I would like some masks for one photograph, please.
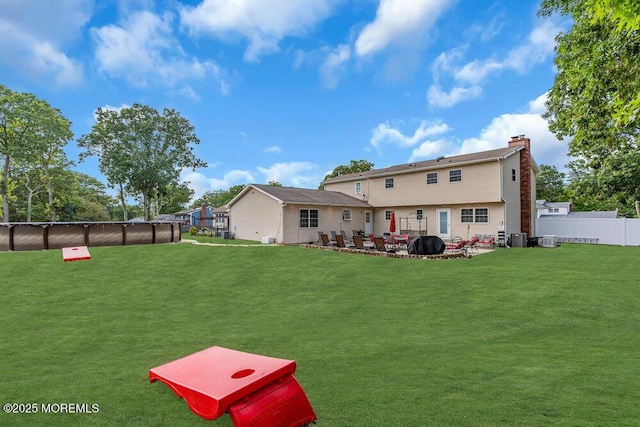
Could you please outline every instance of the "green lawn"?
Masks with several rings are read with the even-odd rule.
[[[215,421],[201,420],[161,382],[148,383],[148,369],[214,345],[298,361],[296,374],[318,417],[318,426],[438,426],[553,425],[572,426],[637,425],[640,418],[640,344],[639,247],[567,245],[554,249],[502,249],[470,259],[436,260],[397,259],[283,246],[230,247],[168,244],[139,246],[90,248],[92,260],[64,263],[60,251],[0,253],[0,358],[2,403],[97,403],[98,414],[0,414],[0,425],[193,425],[232,426],[227,414]]]

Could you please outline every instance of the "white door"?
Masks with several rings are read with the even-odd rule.
[[[365,226],[364,233],[365,231],[365,236],[368,236],[373,233],[372,228],[372,211],[366,209],[365,214]]]
[[[450,213],[450,209],[438,209],[437,214],[437,234],[439,238],[446,239],[451,239]]]

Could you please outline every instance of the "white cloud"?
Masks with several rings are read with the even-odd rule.
[[[447,150],[450,146],[450,142],[445,139],[440,139],[436,140],[428,140],[421,143],[419,147],[413,150],[408,162],[412,162],[420,160],[431,159],[435,158],[437,154],[441,153]]]
[[[464,140],[455,154],[463,154],[505,147],[512,136],[523,134],[531,140],[532,155],[538,164],[545,164],[554,165],[561,169],[571,160],[567,157],[568,147],[568,140],[559,140],[548,129],[548,123],[540,116],[546,109],[544,105],[547,94],[545,93],[529,103],[529,110],[521,114],[503,114],[495,118],[482,130],[477,138],[471,138]]]
[[[289,163],[276,163],[267,168],[259,167],[257,169],[265,178],[264,182],[267,183],[273,181],[281,183],[282,185],[306,188],[315,188],[322,180],[324,176],[317,165],[309,162],[291,162]]]
[[[478,86],[466,87],[454,87],[448,92],[444,92],[438,85],[432,85],[429,89],[427,95],[427,102],[430,107],[436,107],[449,108],[465,100],[479,97],[482,93],[482,88]]]
[[[234,170],[227,172],[220,178],[210,178],[200,172],[195,172],[189,168],[182,171],[181,180],[190,182],[189,187],[194,190],[194,199],[198,198],[207,191],[226,190],[235,185],[243,185],[255,182],[254,176],[251,172],[242,170]]]
[[[387,48],[391,45],[405,46],[420,42],[440,15],[452,2],[444,0],[380,0],[375,20],[363,28],[355,43],[355,51],[358,56],[365,56],[372,55]]]
[[[260,57],[278,51],[280,41],[287,36],[302,36],[331,14],[333,4],[340,0],[237,0],[233,1],[225,0],[205,0],[196,7],[185,7],[180,10],[181,24],[196,34],[208,34],[224,40],[232,39],[238,36],[248,40],[249,44],[244,53],[244,59],[249,62],[259,61]]]
[[[321,78],[325,87],[331,89],[335,88],[338,84],[339,75],[344,72],[344,63],[350,59],[351,55],[351,50],[349,46],[345,45],[340,45],[329,53],[325,61],[320,68],[320,72]]]
[[[160,16],[147,11],[139,11],[131,14],[119,25],[112,24],[91,30],[96,46],[95,54],[100,71],[112,77],[124,79],[135,85],[144,86],[152,84],[172,87],[187,80],[204,80],[208,75],[220,80],[220,91],[224,94],[228,93],[228,84],[225,80],[224,73],[215,63],[187,57],[177,39],[173,36],[172,15],[167,12]],[[187,96],[193,99],[197,94],[187,85],[180,90]]]
[[[18,1],[2,3],[0,18],[0,60],[5,66],[27,74],[34,78],[46,77],[47,84],[52,82],[60,86],[78,85],[83,80],[83,68],[81,63],[64,53],[64,47],[82,35],[82,27],[89,21],[94,3],[78,0],[70,0],[63,2],[40,2]]]
[[[278,146],[269,146],[271,147],[267,147],[263,150],[265,153],[278,154],[282,152],[282,148]]]
[[[379,124],[373,131],[370,144],[380,152],[383,145],[393,145],[405,148],[425,143],[430,136],[441,134],[446,132],[450,129],[446,124],[438,122],[432,123],[426,121],[422,121],[412,135],[405,135],[400,129],[392,127],[388,122]]]
[[[486,59],[476,59],[461,66],[456,66],[454,63],[462,58],[463,52],[468,51],[467,47],[453,49],[449,52],[440,54],[432,64],[432,73],[436,83],[430,87],[427,96],[430,106],[449,108],[465,100],[479,96],[481,92],[480,85],[494,74],[504,70],[511,70],[520,73],[525,73],[538,63],[542,63],[553,53],[555,45],[555,36],[563,29],[551,20],[545,20],[531,31],[526,42],[509,50],[501,60],[494,57]],[[441,90],[438,85],[440,78],[444,73],[452,76],[456,86],[448,92]]]

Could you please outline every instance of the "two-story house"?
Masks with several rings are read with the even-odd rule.
[[[238,230],[235,237],[261,240],[261,230],[269,231],[278,243],[301,243],[313,240],[313,231],[363,230],[365,234],[381,234],[388,231],[393,211],[396,222],[396,229],[401,233],[436,235],[444,239],[459,236],[465,238],[480,234],[496,236],[501,230],[508,234],[521,232],[533,237],[536,212],[535,181],[538,168],[530,153],[530,140],[522,135],[512,138],[504,148],[469,154],[445,157],[340,176],[324,181],[324,191],[250,185],[229,203],[231,230]],[[345,197],[336,197],[337,192]]]
[[[469,154],[446,157],[335,177],[324,182],[325,190],[336,191],[362,198],[373,207],[371,224],[365,224],[365,231],[378,234],[389,229],[389,222],[393,210],[400,230],[438,236],[445,239],[457,236],[464,238],[478,234],[495,235],[501,230],[509,233],[525,233],[529,236],[533,236],[536,211],[535,181],[538,168],[530,153],[530,140],[521,135],[511,139],[505,148]]]

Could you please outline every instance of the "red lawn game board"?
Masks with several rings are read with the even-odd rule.
[[[304,392],[293,375],[296,369],[296,361],[268,357],[215,346],[157,367],[150,370],[150,382],[160,380],[169,386],[179,397],[184,398],[191,410],[201,417],[210,420],[215,419],[228,412],[236,427],[260,425],[262,427],[302,426],[316,421],[316,416]]]
[[[70,247],[62,248],[63,259],[65,262],[81,260],[88,260],[91,258],[87,246],[81,246],[79,247]]]

